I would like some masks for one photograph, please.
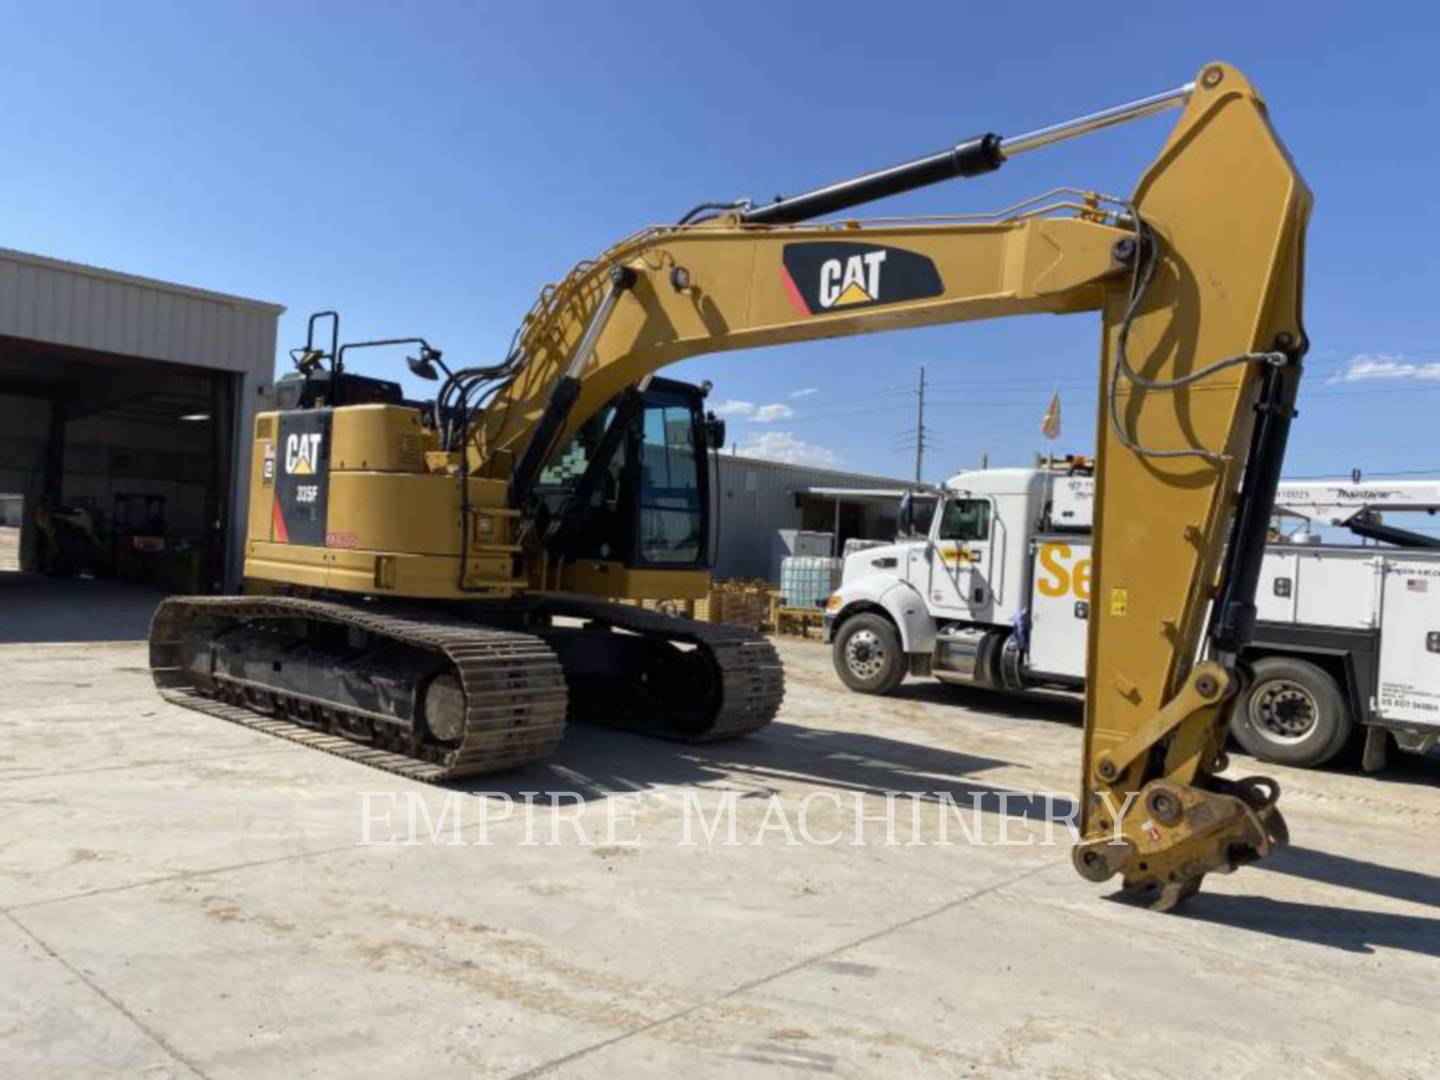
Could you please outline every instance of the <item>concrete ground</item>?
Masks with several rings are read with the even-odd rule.
[[[1440,760],[1410,762],[1383,777],[1277,770],[1295,843],[1262,866],[1215,879],[1178,914],[1161,915],[1117,901],[1112,887],[1086,884],[1070,869],[1064,833],[1043,847],[1046,803],[1001,794],[1073,789],[1081,740],[1077,707],[910,684],[897,699],[866,699],[839,690],[823,645],[783,641],[790,690],[778,723],[744,741],[694,748],[583,728],[570,731],[553,766],[493,779],[484,790],[578,792],[588,845],[563,821],[557,847],[542,842],[571,807],[538,812],[531,846],[520,816],[489,824],[481,846],[478,799],[464,802],[461,843],[367,844],[407,834],[407,797],[437,820],[453,791],[411,783],[158,702],[137,641],[0,644],[0,1072],[8,1076],[872,1076],[1434,1076],[1440,1073],[1440,787]],[[938,846],[937,792],[981,803],[980,846]],[[884,821],[867,823],[864,846],[853,844],[852,799],[883,818],[886,790],[931,792],[928,802],[898,802],[897,846],[884,846]],[[684,799],[712,813],[736,796],[737,843],[707,842],[697,824],[685,846]],[[90,592],[75,581],[46,601],[82,626]],[[795,827],[803,805],[814,839],[847,833],[841,844],[788,846],[779,819]],[[35,616],[0,591],[0,632]],[[137,626],[154,596],[131,592]]]
[[[65,642],[140,640],[147,636],[150,617],[161,594],[146,587],[117,581],[80,579],[58,579],[19,571],[19,528],[0,526],[0,644],[19,642]]]

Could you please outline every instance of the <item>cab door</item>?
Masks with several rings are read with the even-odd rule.
[[[953,497],[945,500],[937,515],[926,557],[929,563],[927,600],[932,613],[944,617],[985,622],[991,621],[994,604],[992,581],[994,505],[990,498]]]

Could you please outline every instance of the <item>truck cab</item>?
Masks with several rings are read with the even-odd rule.
[[[926,535],[900,538],[894,544],[855,553],[845,560],[840,588],[828,600],[824,621],[827,638],[837,646],[837,670],[852,690],[887,693],[908,673],[964,681],[988,682],[1012,627],[1024,620],[1031,583],[1031,539],[1051,515],[1052,476],[1035,469],[1009,468],[958,473],[945,483]]]

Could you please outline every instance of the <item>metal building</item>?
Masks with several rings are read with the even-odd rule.
[[[25,569],[131,579],[178,591],[219,589],[239,582],[249,465],[242,451],[258,402],[272,383],[280,306],[0,248],[0,495],[19,496],[21,528],[19,562]]]
[[[780,530],[798,529],[835,534],[834,549],[838,554],[847,538],[892,539],[896,531],[898,504],[901,493],[916,486],[905,480],[743,457],[725,453],[715,457],[719,481],[712,491],[716,538],[713,575],[718,580],[737,578],[778,580],[780,549],[777,537]]]

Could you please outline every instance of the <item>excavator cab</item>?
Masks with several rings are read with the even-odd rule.
[[[632,569],[671,570],[705,570],[710,564],[710,452],[723,442],[723,423],[703,410],[707,388],[657,377],[649,380],[644,389],[630,388],[582,425],[541,470],[533,491],[543,518],[540,527],[549,554],[558,559],[617,561]]]

